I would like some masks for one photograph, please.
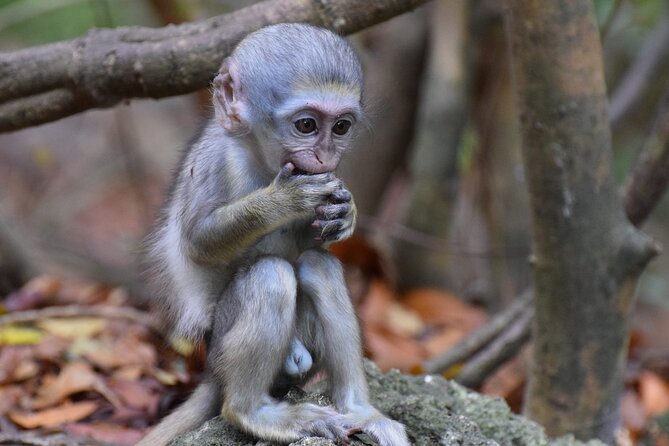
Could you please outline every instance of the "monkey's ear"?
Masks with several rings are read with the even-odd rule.
[[[213,99],[216,120],[221,124],[223,128],[234,134],[242,134],[250,131],[250,124],[245,102],[242,96],[241,85],[236,70],[229,60],[225,59],[218,74],[214,79],[213,84],[214,88]]]

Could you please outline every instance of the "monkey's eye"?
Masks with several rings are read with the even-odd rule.
[[[333,132],[338,135],[343,135],[347,133],[350,128],[352,124],[349,120],[342,119],[342,120],[337,121],[334,125],[332,129]]]
[[[304,119],[299,119],[294,123],[295,127],[299,132],[304,134],[308,134],[312,133],[317,130],[316,121],[312,118],[302,118]]]

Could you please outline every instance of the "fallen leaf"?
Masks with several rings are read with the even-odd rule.
[[[99,349],[84,353],[83,356],[90,361],[101,368],[108,370],[123,366],[134,365],[140,365],[149,368],[154,367],[157,361],[157,356],[154,346],[133,337],[126,337],[113,344],[105,343],[101,345]]]
[[[32,348],[35,359],[57,363],[61,360],[65,352],[71,344],[71,340],[52,335],[46,335],[43,340]]]
[[[50,427],[57,426],[64,423],[82,420],[92,414],[97,409],[98,404],[92,401],[84,401],[76,403],[66,402],[59,406],[37,412],[9,411],[9,417],[13,422],[26,429],[33,429],[39,427]]]
[[[156,413],[160,395],[145,385],[139,382],[120,379],[110,379],[109,384],[110,388],[117,394],[126,405],[152,414]]]
[[[648,416],[652,417],[663,413],[669,411],[669,385],[655,373],[648,371],[643,371],[639,376],[639,392],[642,403]]]
[[[4,416],[11,410],[15,410],[17,407],[21,398],[25,395],[25,390],[21,386],[15,385],[10,386],[0,386],[0,416]]]
[[[81,392],[88,391],[95,391],[103,396],[116,407],[122,404],[120,400],[106,384],[102,378],[97,375],[89,365],[81,361],[67,363],[55,380],[46,381],[38,390],[37,397],[33,402],[34,409],[40,409],[54,405],[59,403],[71,395]]]
[[[387,314],[387,321],[394,331],[398,333],[409,337],[419,335],[425,328],[425,324],[421,318],[414,312],[405,308],[397,302],[393,302],[388,309]]]
[[[143,367],[135,365],[131,365],[129,366],[124,366],[114,371],[112,376],[118,379],[122,379],[130,381],[135,381],[139,380],[142,376],[143,372]]]
[[[13,326],[12,324],[4,327],[0,327],[0,345],[34,345],[40,342],[44,338],[44,333],[37,329],[33,328]]]
[[[466,332],[470,332],[482,326],[488,319],[487,314],[482,310],[461,300],[453,294],[441,290],[426,288],[421,288],[410,291],[401,300],[402,304],[409,309],[417,313],[426,323],[436,326],[452,326],[461,329]]]
[[[6,346],[0,350],[0,384],[9,383],[14,381],[14,374],[19,364],[24,361],[30,360],[30,352],[26,347],[14,346]]]
[[[364,342],[365,349],[373,360],[382,370],[386,371],[392,368],[396,368],[403,371],[408,371],[420,364],[425,360],[427,356],[418,342],[397,335],[386,331],[377,331],[373,329],[365,333]]]
[[[179,380],[178,376],[174,374],[161,369],[153,369],[152,372],[153,376],[162,384],[169,386],[173,386],[177,384]]]
[[[358,310],[363,328],[372,327],[377,327],[381,326],[387,328],[387,314],[396,297],[390,288],[388,284],[380,280],[375,280],[370,282],[369,291],[360,305]]]
[[[81,437],[87,437],[106,444],[112,444],[118,446],[131,446],[137,443],[145,434],[144,430],[120,427],[120,426],[108,423],[73,423],[65,426],[65,430],[69,435]]]
[[[45,331],[51,334],[67,338],[88,337],[92,337],[104,330],[106,323],[104,319],[100,318],[82,318],[68,318],[48,319],[39,321],[37,325]]]
[[[13,375],[13,380],[16,382],[24,381],[31,378],[35,377],[39,372],[39,367],[37,363],[31,359],[20,361],[14,370]]]
[[[430,357],[435,356],[450,349],[465,337],[466,333],[460,329],[452,327],[440,327],[440,329],[436,330],[428,336],[425,337],[421,342],[427,351]]]
[[[3,304],[7,311],[11,312],[16,311],[21,311],[36,308],[53,299],[62,285],[61,280],[53,276],[39,276],[26,283],[20,290],[10,294],[4,301]]]

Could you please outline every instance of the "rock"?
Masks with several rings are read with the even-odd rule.
[[[502,399],[489,397],[472,391],[454,382],[432,375],[409,376],[393,371],[383,375],[373,363],[367,362],[366,368],[373,404],[392,418],[401,422],[406,426],[411,442],[418,446],[431,446],[435,445],[452,446],[604,446],[601,442],[594,440],[586,443],[578,441],[569,436],[556,439],[548,439],[541,426],[513,413]],[[172,442],[172,446],[273,446],[272,443],[260,442],[242,433],[218,417],[207,422],[197,429],[182,435]],[[309,401],[320,404],[327,404],[327,399],[321,395],[294,390],[287,397],[293,401]],[[295,446],[336,446],[333,442],[320,438],[305,438],[290,445]],[[367,436],[361,434],[352,437],[351,446],[365,446],[376,445]]]

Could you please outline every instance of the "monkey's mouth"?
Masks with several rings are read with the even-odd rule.
[[[306,149],[291,153],[287,160],[292,163],[295,167],[293,171],[293,175],[312,175],[333,172],[337,166],[340,156],[338,153],[322,153],[322,151]]]

